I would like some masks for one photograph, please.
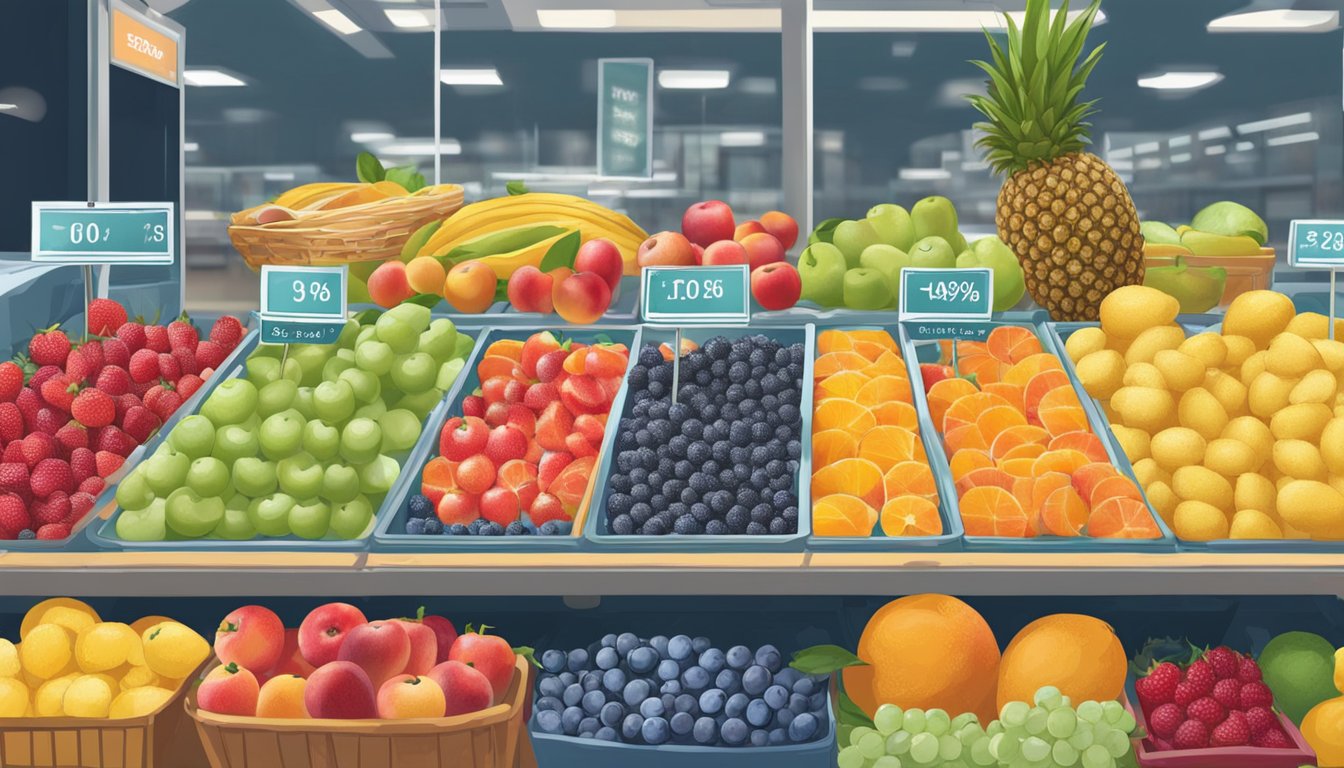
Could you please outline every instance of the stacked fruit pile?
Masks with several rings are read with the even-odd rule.
[[[929,410],[940,430],[953,477],[958,487],[960,513],[968,536],[1030,537],[1042,535],[1151,539],[1161,535],[1136,485],[1111,465],[1101,441],[1090,429],[1088,418],[1058,358],[1044,351],[1033,331],[1017,326],[996,326],[984,342],[958,342],[958,371],[971,377],[959,378],[951,368],[930,366],[922,370]]]
[[[920,436],[908,373],[894,338],[886,330],[856,331],[826,330],[817,335],[818,357],[814,363],[813,470],[811,489],[813,501],[813,532],[819,536],[870,536],[878,523],[885,536],[928,536],[942,534],[938,492]]]
[[[379,503],[401,471],[396,455],[409,451],[419,437],[422,422],[460,372],[473,343],[444,318],[431,321],[429,309],[408,303],[384,313],[371,325],[350,321],[334,345],[298,345],[291,354],[282,346],[262,345],[246,359],[246,376],[223,381],[202,404],[200,413],[181,420],[154,454],[132,470],[117,488],[116,499],[122,509],[116,521],[116,536],[129,541],[161,541],[168,537],[246,540],[259,536],[351,539],[364,535]]]
[[[828,733],[828,677],[806,675],[786,666],[779,649],[767,644],[753,651],[741,644],[722,651],[707,638],[682,635],[641,638],[631,633],[609,634],[590,646],[568,650],[546,650],[541,657],[543,672],[537,681],[536,725],[543,733],[623,743],[651,745],[674,744],[725,747],[762,747],[813,742]]]
[[[214,649],[220,663],[206,675],[196,694],[201,710],[226,715],[287,719],[399,719],[448,717],[479,711],[502,702],[515,674],[516,654],[504,639],[471,629],[460,636],[450,620],[419,611],[418,617],[371,621],[354,605],[336,602],[312,609],[297,629],[286,629],[278,616],[268,608],[248,604],[224,616],[215,637]]]
[[[68,598],[53,598],[37,604],[24,615],[20,631],[20,645],[0,638],[0,718],[132,718],[147,715],[167,704],[209,654],[209,644],[190,628],[161,616],[147,616],[131,624],[104,622],[95,610],[83,602]]]
[[[1150,732],[1148,739],[1154,749],[1161,751],[1248,746],[1275,749],[1291,749],[1292,743],[1274,709],[1274,694],[1262,679],[1261,668],[1253,658],[1240,654],[1224,645],[1203,653],[1183,668],[1171,662],[1159,663],[1134,685]]]
[[[406,533],[414,535],[556,535],[570,532],[597,463],[610,409],[630,359],[624,344],[563,341],[550,331],[535,334],[526,340],[502,339],[489,345],[476,368],[482,386],[463,400],[463,415],[447,419],[439,435],[439,455],[429,461],[422,472],[421,493],[409,500]]]
[[[1067,337],[1066,348],[1088,393],[1100,401],[1150,501],[1179,537],[1186,540],[1307,538],[1333,540],[1344,537],[1344,341],[1330,340],[1327,318],[1317,313],[1297,313],[1289,297],[1270,291],[1245,292],[1230,304],[1220,329],[1189,336],[1175,321],[1178,301],[1152,288],[1137,286],[1115,291],[1101,305],[1101,327],[1084,328]],[[1344,322],[1336,321],[1337,337],[1344,338]]]
[[[730,339],[716,335],[699,348],[689,345],[681,352],[677,401],[672,403],[673,351],[645,344],[629,374],[626,413],[620,420],[605,512],[609,532],[618,535],[787,535],[798,531],[796,479],[801,453],[801,396],[804,344],[784,344],[760,334]]]
[[[77,345],[57,326],[37,334],[29,342],[27,356],[0,364],[0,517],[0,539],[65,539],[90,510],[110,477],[137,446],[145,442],[203,383],[238,345],[244,332],[238,319],[226,315],[216,322],[205,340],[185,316],[164,326],[129,321],[125,307],[108,298],[90,302],[85,340]]]

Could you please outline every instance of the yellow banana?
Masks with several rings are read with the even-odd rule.
[[[615,238],[644,240],[648,235],[627,217],[579,197],[541,193],[528,193],[523,195],[490,199],[466,206],[449,217],[429,245],[435,249],[444,243],[464,237],[468,232],[481,232],[515,222],[516,217],[532,215],[532,221],[564,217],[587,221]]]
[[[290,208],[297,208],[302,207],[303,203],[312,199],[319,199],[331,196],[359,186],[357,183],[313,183],[299,186],[286,191],[277,197],[273,204],[281,207]]]
[[[1181,234],[1182,245],[1198,256],[1218,256],[1222,257],[1237,256],[1261,256],[1261,245],[1250,236],[1225,236],[1194,230],[1189,230]]]
[[[1169,244],[1145,242],[1143,253],[1146,258],[1168,258],[1178,256],[1188,256],[1193,255],[1191,249],[1185,246]]]

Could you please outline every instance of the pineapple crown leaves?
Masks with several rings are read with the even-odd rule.
[[[991,61],[971,61],[989,76],[987,94],[968,96],[970,104],[987,119],[974,126],[983,133],[975,145],[985,150],[985,160],[996,173],[1016,173],[1036,162],[1048,162],[1063,155],[1082,150],[1090,142],[1088,117],[1096,113],[1096,100],[1079,101],[1087,79],[1100,58],[1106,44],[1100,44],[1082,58],[1085,43],[1101,2],[1095,0],[1070,23],[1067,0],[1051,18],[1048,0],[1027,0],[1022,27],[1006,14],[1007,49],[986,29]]]

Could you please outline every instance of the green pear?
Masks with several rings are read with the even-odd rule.
[[[843,288],[847,264],[843,253],[835,246],[829,243],[819,242],[808,246],[800,255],[798,267],[802,284],[801,299],[812,302],[823,307],[838,307],[844,304]]]
[[[224,517],[224,500],[218,497],[202,497],[190,488],[180,488],[168,496],[166,503],[166,523],[168,528],[182,536],[192,538],[202,537],[212,532]]]
[[[1026,293],[1023,272],[1014,252],[997,237],[991,236],[976,241],[971,248],[958,256],[956,263],[957,268],[990,268],[993,272],[992,280],[993,290],[993,310],[997,312],[1009,309],[1016,305]]]
[[[861,267],[878,270],[886,277],[892,294],[899,302],[900,278],[900,273],[903,268],[913,266],[913,260],[907,253],[892,245],[884,244],[879,244],[867,247],[860,257]]]
[[[927,236],[916,242],[909,254],[912,261],[911,266],[919,268],[928,268],[951,269],[956,267],[956,253],[946,239],[938,236]]]
[[[904,251],[908,251],[916,240],[914,225],[910,213],[904,208],[896,204],[885,203],[876,205],[869,209],[866,219],[877,232],[883,242]]]
[[[958,216],[954,205],[948,198],[940,196],[931,196],[919,200],[913,207],[910,214],[914,227],[916,240],[938,235],[952,245],[959,236]]]
[[[162,499],[155,499],[143,509],[137,510],[124,509],[118,514],[115,529],[118,538],[128,541],[163,541],[167,536],[166,519],[166,502]]]
[[[1181,238],[1178,232],[1168,224],[1158,221],[1143,221],[1140,226],[1140,230],[1146,242],[1151,244],[1182,245]]]
[[[846,307],[858,310],[879,310],[889,308],[895,300],[886,276],[878,270],[864,267],[857,267],[846,272],[844,279],[844,303]]]
[[[833,237],[833,244],[843,253],[848,268],[852,269],[859,266],[859,259],[863,250],[869,246],[883,242],[871,223],[866,220],[843,221],[836,227]]]

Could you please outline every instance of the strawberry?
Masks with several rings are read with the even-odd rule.
[[[1274,714],[1271,709],[1263,707],[1252,707],[1245,711],[1246,720],[1250,731],[1253,737],[1259,736],[1267,731],[1278,727],[1278,719]]]
[[[150,390],[159,385],[157,377],[145,382],[133,382],[131,390],[131,394],[138,399],[142,400]],[[155,360],[155,366],[157,369],[157,360]]]
[[[1164,738],[1169,738],[1174,735],[1177,729],[1185,718],[1179,707],[1173,703],[1165,703],[1156,708],[1148,719],[1148,725],[1153,733]]]
[[[74,485],[70,465],[60,459],[52,458],[45,458],[36,464],[30,477],[30,486],[35,497],[40,498],[45,498],[58,490],[69,492],[74,491]]]
[[[64,371],[66,376],[72,380],[80,382],[88,380],[99,370],[92,367],[92,361],[77,350],[68,355]]]
[[[83,494],[95,497],[106,488],[106,483],[102,477],[94,476],[85,479],[77,487],[75,495]]]
[[[1250,731],[1245,715],[1239,711],[1232,711],[1225,720],[1213,729],[1210,741],[1211,746],[1221,746],[1226,747],[1247,745],[1250,741]]]
[[[217,368],[222,364],[229,354],[229,350],[214,341],[205,340],[200,342],[195,351],[195,358],[198,369]]]
[[[143,444],[160,425],[160,420],[149,407],[137,405],[127,411],[121,426],[125,433],[137,442]]]
[[[1209,743],[1208,727],[1200,720],[1187,720],[1178,727],[1172,739],[1172,744],[1177,750],[1200,749],[1207,747]]]
[[[486,404],[483,398],[478,394],[474,394],[468,396],[463,399],[462,407],[463,415],[483,418],[485,414]]]
[[[215,321],[209,333],[208,339],[212,342],[219,345],[227,351],[232,351],[242,339],[243,333],[243,328],[241,323],[236,317],[225,315]]]
[[[89,335],[104,336],[112,336],[128,319],[127,311],[121,304],[111,299],[103,298],[98,298],[89,303],[87,317],[87,331]]]
[[[48,381],[53,378],[64,373],[63,368],[59,366],[47,365],[37,369],[30,378],[27,386],[34,391],[40,391],[41,387]]]
[[[23,436],[25,429],[23,416],[17,405],[12,402],[0,402],[0,444],[16,440]]]
[[[563,372],[563,365],[570,352],[564,349],[557,349],[542,355],[537,361],[536,366],[537,378],[543,382],[553,382],[560,378]]]
[[[112,396],[119,396],[129,393],[133,382],[128,371],[120,367],[112,365],[105,365],[97,375],[94,384],[96,388]]]
[[[113,453],[124,458],[130,454],[138,444],[135,440],[125,432],[114,426],[109,426],[101,429],[96,440],[94,447],[99,453],[104,451]]]
[[[1241,682],[1234,678],[1226,678],[1218,681],[1214,686],[1213,697],[1219,704],[1228,709],[1240,708],[1240,698]]]
[[[33,388],[26,388],[20,391],[14,402],[23,416],[27,428],[32,429],[38,412],[42,406],[41,396]]]
[[[158,373],[160,377],[169,381],[176,381],[182,374],[181,367],[176,357],[171,353],[159,353],[157,357]]]
[[[65,412],[69,413],[75,394],[79,389],[78,380],[65,373],[54,376],[42,383],[40,391],[42,396],[46,403]]]
[[[1274,701],[1274,697],[1269,687],[1262,680],[1243,684],[1240,690],[1240,704],[1242,709],[1249,709],[1255,707],[1272,708]]]
[[[167,332],[170,351],[180,349],[186,349],[190,351],[194,351],[199,341],[199,335],[197,329],[193,326],[185,312],[178,319],[170,323],[167,327]]]
[[[31,471],[39,462],[55,457],[57,451],[57,444],[52,436],[44,432],[34,432],[27,436],[21,443],[25,462]]]
[[[192,374],[199,374],[201,367],[194,353],[188,348],[183,347],[174,349],[170,354],[178,363],[179,374],[178,379],[181,375]]]
[[[89,441],[88,430],[76,421],[70,421],[58,429],[54,436],[57,442],[67,451],[72,451],[78,448],[87,448]]]
[[[117,329],[116,336],[126,347],[129,355],[146,347],[147,335],[143,324],[136,322],[127,322]]]
[[[53,326],[33,336],[28,345],[28,355],[37,365],[64,365],[71,349],[71,344],[69,339],[63,331],[59,330],[59,326]]]
[[[1208,725],[1212,726],[1222,722],[1227,713],[1225,708],[1216,700],[1208,695],[1198,699],[1190,704],[1186,709],[1187,717],[1201,721]]]
[[[80,520],[86,514],[91,510],[96,502],[96,495],[80,490],[70,496],[70,515],[67,520],[73,522]]]
[[[201,376],[192,374],[184,374],[175,384],[175,389],[184,401],[189,398],[200,389],[204,382]]]
[[[23,458],[22,445],[22,440],[15,440],[7,445],[2,453],[0,453],[0,463],[18,463],[26,465]]]
[[[11,361],[0,362],[0,402],[13,402],[24,385],[24,376],[23,369],[17,364]]]
[[[1197,660],[1189,665],[1185,671],[1185,682],[1191,683],[1194,688],[1199,691],[1199,696],[1210,695],[1217,678],[1211,665],[1203,660]]]
[[[1261,669],[1256,661],[1248,655],[1240,659],[1238,673],[1238,679],[1244,683],[1256,682],[1262,680],[1262,674]]]
[[[1205,653],[1202,658],[1209,663],[1212,668],[1217,679],[1222,680],[1236,677],[1239,667],[1240,656],[1227,646],[1219,646]]]
[[[111,396],[95,387],[81,391],[73,400],[71,406],[71,412],[75,419],[87,427],[102,427],[112,423],[115,419],[116,413],[115,403]]]
[[[152,410],[157,402],[171,387],[160,382],[152,386],[144,393],[143,400],[144,405]]]
[[[69,460],[73,483],[77,486],[87,478],[96,476],[97,470],[94,452],[87,448],[76,448],[71,453]]]
[[[1290,749],[1294,747],[1293,743],[1285,733],[1280,728],[1273,728],[1262,733],[1252,738],[1252,744],[1256,747],[1270,749]]]
[[[182,403],[182,398],[175,390],[167,390],[156,400],[152,409],[154,413],[162,421],[167,421]]]
[[[19,532],[30,527],[32,522],[23,499],[13,493],[0,494],[0,538],[15,539]]]
[[[145,337],[145,347],[157,353],[165,353],[170,352],[171,348],[166,327],[155,325],[147,325],[144,327]]]
[[[529,385],[523,398],[523,404],[537,413],[541,413],[550,403],[559,399],[559,390],[554,384],[545,382],[539,382]]]
[[[922,363],[919,367],[923,386],[926,393],[936,382],[946,379],[955,378],[956,374],[951,366],[926,363]]]
[[[55,491],[47,498],[33,503],[30,513],[34,524],[39,525],[64,522],[69,516],[71,512],[71,505],[69,496],[62,491]]]
[[[128,370],[132,381],[142,383],[151,381],[159,375],[158,353],[148,349],[139,349],[131,355]]]
[[[1177,684],[1181,682],[1182,674],[1179,668],[1174,664],[1167,661],[1156,666],[1144,677],[1136,681],[1135,687],[1141,702],[1145,708],[1152,708],[1157,705],[1173,701]]]
[[[125,460],[123,456],[113,452],[105,450],[100,450],[95,453],[95,461],[97,469],[97,475],[101,478],[107,478],[123,465]]]
[[[69,415],[54,408],[44,407],[39,409],[34,422],[34,432],[50,436],[54,436],[59,429],[69,421]]]
[[[27,490],[30,486],[28,465],[22,461],[13,462],[6,461],[0,464],[0,491],[18,492],[20,489]],[[21,451],[21,444],[16,443],[19,447]]]
[[[101,343],[105,365],[110,365],[125,368],[129,365],[131,350],[120,338],[112,338],[104,339]]]
[[[95,373],[100,370],[106,364],[104,357],[101,343],[86,342],[78,347],[75,351],[89,363],[91,371]],[[69,361],[67,358],[67,366]]]
[[[70,537],[70,527],[62,523],[53,523],[42,525],[37,531],[36,538],[40,540],[62,540]]]

